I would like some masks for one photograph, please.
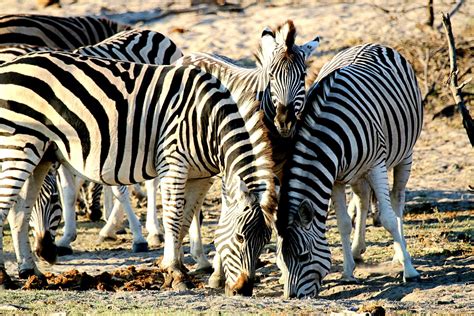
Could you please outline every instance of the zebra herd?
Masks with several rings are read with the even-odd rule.
[[[423,111],[419,89],[413,69],[405,59],[393,49],[375,44],[368,44],[345,49],[324,66],[314,84],[306,92],[305,85],[307,62],[319,44],[319,37],[302,45],[295,44],[296,30],[291,20],[274,29],[267,27],[262,31],[255,68],[242,67],[229,58],[215,54],[197,53],[184,55],[170,39],[157,32],[138,30],[100,18],[88,17],[64,18],[34,15],[0,16],[0,194],[0,288],[8,288],[12,282],[6,271],[3,250],[3,224],[8,216],[20,278],[41,274],[35,263],[28,238],[28,221],[34,229],[36,255],[54,263],[59,248],[68,249],[76,236],[74,210],[79,183],[85,179],[109,187],[125,209],[134,238],[133,251],[147,250],[147,242],[156,243],[164,236],[164,257],[160,265],[173,289],[187,289],[182,247],[183,239],[189,230],[192,254],[201,269],[211,266],[202,249],[199,215],[206,194],[216,177],[222,178],[222,208],[215,234],[214,272],[208,280],[211,287],[225,286],[226,295],[252,295],[257,259],[274,230],[277,236],[277,264],[281,271],[285,297],[315,297],[331,265],[330,251],[325,235],[330,200],[335,210],[344,256],[343,279],[354,280],[355,259],[360,258],[365,249],[365,223],[372,193],[383,225],[394,238],[395,259],[402,264],[404,281],[417,280],[419,276],[411,261],[403,234],[403,213],[406,184],[410,174],[413,147],[421,131]],[[147,221],[148,239],[142,237],[140,224],[130,205],[127,186],[146,181],[148,200]],[[351,246],[352,219],[346,208],[345,185],[352,187],[356,215],[354,239]],[[119,208],[115,205],[100,236],[113,235]],[[159,185],[163,210],[163,233],[156,214],[156,189]],[[63,238],[54,243],[63,207],[65,224]],[[394,168],[394,184],[390,191],[387,172]]]

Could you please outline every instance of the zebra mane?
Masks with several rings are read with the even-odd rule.
[[[259,183],[265,182],[265,187],[261,195],[259,187],[257,192],[267,225],[273,226],[277,205],[277,190],[273,173],[274,163],[272,157],[272,149],[269,136],[269,132],[264,123],[264,113],[258,110],[259,101],[255,100],[251,93],[245,93],[242,97],[242,101],[239,105],[239,111],[244,118],[245,122],[245,126],[250,135],[250,140],[253,147],[253,153],[256,158],[255,164],[258,169],[258,173],[256,179]]]
[[[296,35],[296,28],[292,20],[288,20],[284,23],[279,25],[275,28],[271,28],[274,35],[276,47],[281,47],[284,45],[286,46],[285,53],[285,58],[292,58],[295,53],[294,47],[295,43]],[[258,67],[263,67],[263,63],[264,57],[263,50],[261,42],[258,48],[254,55]]]

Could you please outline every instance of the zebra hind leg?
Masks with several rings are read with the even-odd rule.
[[[86,189],[86,213],[90,221],[96,222],[100,220],[102,216],[102,213],[100,201],[102,192],[102,185],[97,183],[93,183],[89,182]]]
[[[132,251],[136,253],[139,252],[148,252],[148,244],[142,234],[140,221],[138,219],[131,206],[129,192],[126,186],[112,187],[112,191],[114,195],[120,202],[124,209],[128,219],[130,227],[133,237]],[[102,229],[99,236],[104,236]],[[112,213],[110,217],[114,216]]]
[[[391,234],[394,240],[395,257],[403,265],[403,279],[406,283],[408,281],[419,280],[420,276],[417,270],[413,267],[410,255],[407,250],[404,239],[401,234],[402,233],[399,229],[400,220],[396,217],[399,216],[394,211],[391,204],[388,182],[387,171],[385,163],[376,165],[369,173],[368,177],[371,187],[374,192],[379,203],[380,211],[380,216],[382,224],[387,231]]]

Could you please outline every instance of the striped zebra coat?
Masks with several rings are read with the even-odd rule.
[[[201,68],[217,77],[230,91],[239,106],[247,95],[241,92],[247,91],[258,103],[256,108],[251,110],[253,112],[261,110],[264,114],[264,121],[269,133],[275,165],[274,172],[280,179],[283,165],[287,157],[287,147],[291,146],[297,115],[303,104],[305,96],[305,89],[304,82],[306,71],[306,62],[319,44],[319,37],[302,45],[295,45],[296,29],[292,21],[288,21],[274,29],[268,27],[264,29],[261,36],[260,47],[256,53],[257,61],[257,66],[253,68],[239,66],[234,60],[220,55],[201,53],[195,53],[187,55],[177,61],[177,65],[193,65]],[[199,211],[194,218],[190,233],[191,253],[197,262],[200,269],[205,269],[209,264],[203,252],[198,224]],[[217,287],[222,274],[218,265],[219,261],[214,259],[214,273],[209,280],[212,287]],[[189,224],[192,219],[188,219]]]
[[[40,223],[30,223],[34,230],[35,240],[35,253],[52,264],[56,259],[57,254],[72,254],[71,242],[75,240],[77,234],[76,229],[76,218],[74,207],[77,195],[77,190],[81,182],[76,179],[65,168],[60,167],[59,172],[61,180],[61,203],[48,203],[48,198],[40,194],[42,203],[37,203],[33,209],[32,220],[43,219]],[[79,48],[72,52],[83,55],[125,60],[150,64],[170,64],[182,56],[181,50],[168,38],[154,31],[135,29],[121,32],[99,43]],[[132,250],[137,251],[142,251],[147,248],[147,243],[141,232],[141,226],[132,209],[129,199],[127,187],[113,187],[114,192],[127,214],[133,236]],[[0,50],[0,63],[10,61],[19,56],[27,53],[39,51],[54,51],[50,48],[25,45],[17,46]],[[152,214],[150,206],[146,226],[149,233],[149,239],[154,240],[163,235],[162,230],[156,216],[156,208]],[[118,215],[120,209],[119,204],[115,203],[113,211],[113,216],[100,231],[101,238],[113,238],[115,234],[115,224],[114,220]],[[54,243],[54,238],[58,224],[57,220],[61,213],[61,204],[63,205],[65,222],[63,236],[57,243],[58,248]],[[41,193],[55,193],[49,189]],[[55,179],[48,179],[48,183],[54,183]],[[156,194],[155,190],[149,194]],[[46,177],[51,178],[52,174]]]
[[[130,29],[130,26],[117,23],[105,18],[89,16],[65,17],[29,14],[18,14],[16,15],[6,15],[0,16],[0,46],[9,46],[21,44],[59,49],[71,50],[83,46],[95,44],[119,32]]]
[[[221,215],[226,219],[233,218],[232,224],[226,231],[229,237],[216,246],[222,258],[229,293],[251,294],[256,261],[264,245],[269,240],[276,201],[275,186],[272,173],[271,151],[259,115],[245,123],[230,94],[215,77],[200,70],[187,67],[145,65],[87,57],[73,54],[44,52],[25,56],[0,66],[0,153],[2,165],[0,184],[1,236],[3,236],[3,222],[9,211],[16,218],[24,211],[26,219],[52,161],[57,160],[76,173],[93,181],[109,185],[125,185],[159,177],[164,210],[165,248],[162,266],[170,275],[174,287],[180,288],[184,285],[179,240],[183,215],[192,205],[196,197],[195,190],[205,178],[223,174],[224,201],[230,208]],[[29,252],[20,264],[20,270],[40,274]],[[4,286],[8,279],[4,266],[3,248],[1,249],[0,272]],[[24,232],[26,228],[23,222],[12,227],[12,236]],[[17,252],[29,251],[29,244],[16,247]],[[19,191],[28,180],[25,197]]]
[[[346,211],[344,184],[350,184],[361,203],[359,207],[363,212],[367,212],[370,188],[374,191],[380,206],[382,225],[393,235],[396,257],[404,267],[404,279],[417,279],[419,275],[412,265],[400,227],[402,220],[406,182],[409,176],[412,159],[413,147],[421,131],[423,112],[420,93],[414,72],[409,63],[393,49],[375,44],[368,44],[351,48],[340,53],[324,66],[316,82],[309,90],[302,123],[297,133],[295,145],[282,188],[278,212],[278,264],[282,270],[284,282],[284,293],[286,297],[301,297],[318,295],[322,280],[330,269],[330,253],[325,234],[329,200],[332,199],[336,213],[343,246],[345,276],[352,276],[354,265],[350,247],[351,220]],[[390,195],[387,169],[394,167],[394,185]]]

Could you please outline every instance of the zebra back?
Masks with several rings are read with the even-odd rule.
[[[133,29],[118,33],[96,44],[82,47],[72,51],[82,55],[108,58],[141,63],[160,65],[167,65],[174,62],[184,55],[172,40],[160,33],[148,30]]]
[[[88,16],[66,17],[61,17],[44,15],[26,14],[18,14],[16,15],[6,15],[0,16],[0,45],[7,46],[18,44],[23,44],[48,47],[55,49],[74,49],[85,45],[89,45],[97,43],[121,31],[130,29],[130,26],[117,23],[105,18]]]

